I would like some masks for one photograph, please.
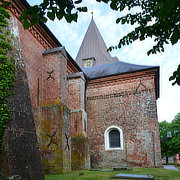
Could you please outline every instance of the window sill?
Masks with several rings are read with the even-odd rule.
[[[123,148],[107,148],[109,149],[105,149],[105,151],[123,151]]]

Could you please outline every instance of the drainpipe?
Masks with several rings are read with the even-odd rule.
[[[154,132],[152,132],[153,142],[153,150],[154,162],[154,166],[156,169],[155,156],[155,150],[154,137]]]

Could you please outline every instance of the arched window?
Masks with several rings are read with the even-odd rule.
[[[109,144],[110,148],[116,148],[120,147],[120,134],[118,130],[114,129],[110,131],[109,134]]]
[[[107,128],[104,134],[105,142],[105,150],[123,150],[123,135],[122,131],[119,127],[115,126],[110,126],[112,127]]]

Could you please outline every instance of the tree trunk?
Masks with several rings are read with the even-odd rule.
[[[166,156],[166,164],[168,164],[168,156]]]

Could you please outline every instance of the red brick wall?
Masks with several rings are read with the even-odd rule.
[[[28,84],[28,82],[26,70],[26,66],[24,58],[24,54],[22,52],[23,47],[19,37],[20,33],[18,23],[19,23],[15,16],[11,14],[11,18],[8,22],[10,32],[14,34],[14,38],[12,40],[13,49],[8,53],[14,57],[15,70],[14,73],[15,78],[14,85],[12,91],[13,91],[13,95],[9,97],[9,104],[12,108],[12,114],[7,124],[6,123],[6,128],[3,137],[3,150],[2,156],[3,160],[2,169],[6,168],[4,176],[10,176],[8,177],[0,178],[1,179],[10,179],[18,177],[21,179],[44,179],[43,170],[42,170],[40,153],[39,152],[39,146],[37,142],[37,138],[36,129],[33,116],[32,109],[29,87],[32,84]],[[2,172],[5,170],[0,170]],[[2,173],[0,176],[4,174]]]
[[[78,169],[85,169],[83,168],[89,169],[90,167],[89,146],[89,142],[87,136],[87,114],[85,111],[85,104],[84,100],[85,96],[85,79],[83,73],[79,73],[69,74],[68,77],[68,89],[67,93],[68,101],[68,107],[71,111],[70,115],[71,127],[71,154],[72,164],[71,166],[73,170]]]
[[[46,173],[65,173],[71,171],[71,141],[70,134],[71,136],[70,127],[70,114],[69,110],[66,105],[67,103],[67,78],[66,80],[67,72],[67,61],[64,48],[55,48],[50,50],[49,50],[44,53],[42,69],[42,100],[41,109],[39,115],[39,125],[40,125],[39,129],[41,144],[42,161],[44,169]]]
[[[57,42],[53,42],[55,38],[51,38],[42,26],[38,25],[25,31],[21,22],[17,19],[20,15],[21,11],[23,7],[20,1],[13,1],[14,8],[10,9],[13,17],[11,20],[11,31],[15,36],[16,40],[14,44],[14,48],[12,53],[15,57],[15,62],[17,78],[15,84],[20,84],[21,86],[17,88],[17,93],[12,104],[23,110],[28,114],[20,111],[17,112],[17,117],[23,116],[19,119],[14,116],[16,124],[18,121],[30,129],[30,134],[32,130],[32,137],[28,136],[27,140],[32,140],[33,142],[29,141],[28,145],[26,140],[22,147],[25,143],[25,149],[27,152],[27,147],[31,146],[33,150],[38,150],[38,157],[41,153],[41,158],[37,159],[34,163],[36,163],[38,168],[36,177],[41,176],[40,171],[41,160],[42,162],[44,173],[63,173],[71,171],[71,147],[70,112],[67,106],[67,63],[69,70],[77,72],[79,70],[69,57],[64,48],[57,48]],[[22,161],[29,161],[29,159],[22,156]],[[80,93],[80,101],[83,101],[84,97]],[[22,130],[17,128],[16,128],[15,134]],[[26,168],[26,164],[22,163],[21,167]],[[18,153],[19,143],[15,149]],[[34,166],[32,158],[32,161],[28,163]],[[43,54],[47,49],[49,49],[48,53]],[[37,157],[35,152],[32,157]],[[18,102],[14,102],[14,100],[21,100]],[[13,106],[13,110],[18,108]],[[21,161],[17,157],[17,162]],[[83,109],[85,104],[81,103],[83,107]],[[29,121],[31,121],[31,126],[29,125]],[[28,158],[30,154],[28,150]],[[29,169],[25,171],[32,171]],[[22,117],[23,121],[20,121]],[[36,142],[38,138],[38,144]],[[26,153],[23,154],[25,157]],[[18,97],[22,96],[22,98]],[[83,126],[82,120],[81,122]]]
[[[42,80],[43,78],[42,87],[42,104],[47,104],[57,102],[57,101],[63,103],[61,104],[67,105],[67,83],[66,79],[67,73],[67,61],[66,59],[61,52],[55,52],[57,53],[52,53],[45,55],[44,56],[42,68]]]
[[[68,107],[72,110],[80,109],[84,109],[84,99],[85,83],[85,79],[83,73],[79,72],[81,73],[76,73],[68,76],[68,85],[67,98],[68,104],[67,102]]]
[[[30,92],[31,97],[31,101],[33,109],[38,107],[38,102],[41,102],[41,97],[42,95],[40,89],[42,89],[42,77],[41,79],[42,73],[42,67],[43,57],[42,53],[46,50],[38,40],[31,34],[29,30],[24,30],[24,29],[21,23],[18,20],[18,24],[20,33],[20,38],[22,47],[23,59],[25,65]],[[38,89],[39,87],[39,91]]]
[[[153,153],[153,146],[152,131],[155,135],[156,165],[160,165],[160,151],[159,136],[156,106],[154,79],[154,75],[151,73],[150,75],[144,74],[140,85],[141,72],[135,77],[128,78],[114,77],[117,79],[107,82],[106,79],[100,81],[94,80],[88,85],[87,92],[87,106],[88,128],[88,136],[90,139],[90,147],[91,163],[92,167],[109,167],[128,164],[129,163],[142,166],[154,166]],[[123,140],[124,149],[115,151],[105,151],[104,140],[104,131],[111,126],[117,126],[121,128],[123,132],[124,142]]]
[[[85,79],[83,73],[76,73],[74,74],[68,75],[68,85],[67,98],[68,104],[67,102],[68,107],[71,111],[71,134],[72,136],[77,135],[83,135],[87,136],[87,117],[86,113],[84,109],[85,108],[84,99],[85,93],[84,95],[85,89]]]
[[[27,76],[27,83],[28,83],[31,100],[32,108],[36,126],[36,131],[38,138],[38,143],[39,143],[43,169],[45,173],[62,173],[71,171],[71,162],[70,155],[71,151],[70,130],[70,122],[69,109],[66,107],[67,103],[67,59],[66,54],[64,48],[58,51],[53,53],[49,53],[45,55],[42,55],[45,50],[46,50],[43,45],[43,40],[39,38],[37,30],[36,34],[32,34],[31,30],[24,30],[22,24],[18,22],[19,31],[23,57],[22,59],[24,63]]]

